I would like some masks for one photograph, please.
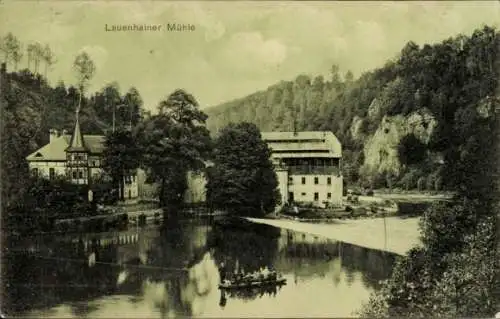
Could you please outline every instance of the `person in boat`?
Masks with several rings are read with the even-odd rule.
[[[245,280],[247,276],[244,272],[242,268],[240,271],[241,272],[236,272],[234,279],[236,283],[237,282],[245,281]]]
[[[270,272],[267,266],[266,266],[263,268],[262,269],[261,273],[266,277],[270,275]]]
[[[227,302],[227,299],[225,295],[225,291],[223,289],[221,292],[221,297],[219,302],[219,306],[222,308],[224,308]]]
[[[219,268],[219,273],[221,282],[224,282],[226,280],[227,270],[224,262],[221,262]]]

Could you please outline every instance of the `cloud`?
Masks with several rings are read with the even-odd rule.
[[[386,49],[386,40],[385,33],[380,24],[374,21],[357,21],[355,33],[357,37],[355,40],[356,41],[372,51],[380,51]]]
[[[241,32],[233,35],[229,40],[221,51],[221,59],[225,61],[232,68],[242,71],[246,71],[253,70],[257,67],[260,73],[263,69],[267,70],[278,67],[287,59],[287,47],[279,41],[275,39],[264,39],[261,33],[257,32]]]
[[[205,35],[205,39],[208,43],[209,42],[219,39],[227,32],[223,23],[219,21],[218,21],[213,24],[209,24],[204,27],[206,28]]]

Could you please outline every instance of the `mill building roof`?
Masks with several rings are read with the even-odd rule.
[[[342,156],[342,149],[341,144],[337,138],[332,132],[326,131],[303,131],[299,132],[262,132],[261,134],[263,139],[267,142],[273,153],[273,157],[340,157]]]

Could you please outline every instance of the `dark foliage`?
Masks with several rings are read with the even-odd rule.
[[[136,138],[130,130],[119,130],[114,132],[110,132],[106,134],[104,146],[105,146],[102,158],[103,171],[110,176],[116,189],[120,190],[119,198],[123,200],[125,196],[124,191],[124,177],[134,174],[140,165],[142,157],[141,149]]]
[[[7,229],[14,230],[23,233],[31,231],[48,231],[52,229],[55,219],[87,216],[93,213],[92,207],[87,199],[88,193],[88,189],[86,186],[73,184],[66,181],[62,178],[58,178],[51,180],[32,176],[27,179],[24,193],[21,200],[11,205],[7,211],[6,225],[2,225]]]
[[[259,130],[254,124],[246,123],[229,125],[221,131],[215,143],[214,158],[214,166],[210,170],[207,187],[207,195],[209,203],[215,208],[226,210],[242,215],[261,216],[273,211],[279,201],[280,196],[277,188],[278,184],[276,175],[270,158],[271,152],[267,145],[262,139]]]
[[[421,163],[426,157],[426,149],[427,151],[426,145],[419,140],[414,134],[408,134],[402,138],[398,146],[398,153],[401,164],[410,165]]]
[[[423,247],[412,251],[402,258],[394,270],[392,277],[379,294],[373,296],[361,315],[371,317],[409,316],[430,317],[489,317],[498,311],[498,290],[497,286],[498,272],[498,234],[496,230],[498,218],[498,171],[500,164],[498,160],[498,100],[491,97],[496,94],[493,84],[498,77],[492,64],[498,58],[496,48],[500,40],[499,34],[486,27],[473,33],[471,38],[459,37],[455,40],[445,41],[436,53],[439,58],[442,82],[435,83],[441,92],[436,95],[442,103],[447,95],[455,104],[444,104],[441,109],[441,128],[435,132],[443,135],[435,139],[434,147],[438,146],[445,150],[446,164],[441,175],[448,187],[456,190],[457,194],[452,203],[441,203],[433,205],[425,212],[420,224]],[[447,84],[459,81],[464,85],[460,91],[443,93],[454,87]],[[449,56],[455,46],[461,44],[460,54]]]
[[[211,140],[209,132],[204,125],[207,118],[206,114],[200,110],[198,104],[193,96],[183,90],[176,90],[164,101],[159,104],[159,114],[151,117],[139,126],[137,130],[137,136],[143,155],[142,165],[147,171],[150,179],[160,184],[160,201],[162,206],[176,208],[182,205],[184,194],[187,188],[187,171],[199,172],[204,170],[211,153]]]

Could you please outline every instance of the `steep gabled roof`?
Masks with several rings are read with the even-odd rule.
[[[66,161],[66,154],[65,149],[69,146],[70,135],[62,135],[62,136],[55,138],[52,142],[47,144],[26,157],[26,161]]]
[[[56,138],[49,143],[27,156],[27,161],[66,161],[66,149],[69,147],[71,139],[71,135],[63,135]],[[102,153],[104,149],[104,143],[105,137],[101,135],[83,135],[84,145],[86,146],[86,150],[92,154],[98,155]]]

